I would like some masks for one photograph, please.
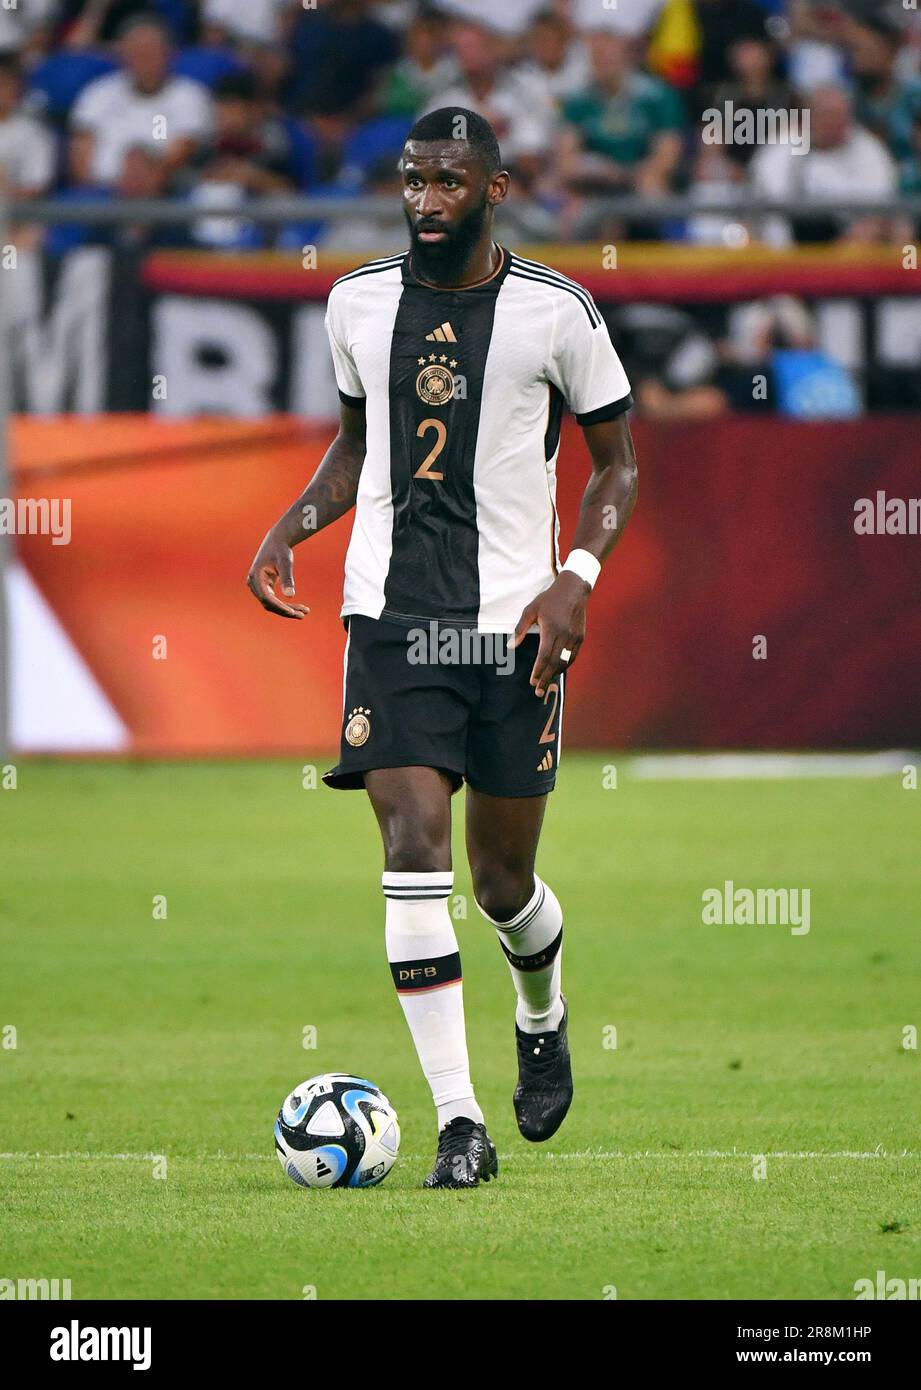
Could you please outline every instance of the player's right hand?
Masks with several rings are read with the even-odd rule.
[[[309,608],[299,603],[287,604],[277,597],[275,590],[277,584],[286,597],[293,597],[295,593],[293,570],[293,553],[291,547],[271,529],[261,544],[248,573],[246,581],[247,586],[259,602],[267,611],[289,619],[300,620],[309,612]]]

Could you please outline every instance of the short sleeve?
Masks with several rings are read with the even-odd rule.
[[[83,90],[72,107],[70,118],[70,125],[77,129],[95,131],[106,119],[109,105],[108,96],[109,90],[107,78],[101,78],[89,83]]]
[[[560,390],[579,424],[584,426],[615,418],[633,405],[629,382],[604,322],[592,298],[585,290],[560,292],[556,316],[548,377]]]
[[[177,97],[173,119],[176,128],[181,136],[189,138],[202,138],[207,135],[212,125],[212,101],[209,93],[203,85],[190,79],[177,86]]]
[[[349,348],[344,324],[342,299],[334,287],[328,299],[325,321],[340,398],[347,404],[361,405],[366,395],[356,364]]]

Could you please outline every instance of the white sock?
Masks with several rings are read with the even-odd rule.
[[[533,896],[522,910],[509,922],[497,922],[480,907],[480,911],[496,928],[500,943],[507,958],[517,993],[516,1022],[521,1031],[532,1034],[556,1030],[562,1020],[564,1008],[561,993],[562,909],[553,891],[535,875]]]
[[[483,1115],[475,1099],[470,1075],[465,1030],[460,953],[446,902],[453,888],[452,871],[418,873],[385,871],[381,879],[386,901],[386,947],[393,977],[422,1068],[431,1088],[440,1129],[459,1115],[483,1123]]]

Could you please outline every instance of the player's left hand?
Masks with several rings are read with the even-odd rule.
[[[586,605],[591,592],[590,586],[572,571],[564,570],[557,577],[553,584],[526,606],[519,620],[510,647],[517,648],[535,622],[539,626],[540,638],[539,648],[530,679],[537,695],[543,698],[550,683],[560,671],[568,670],[574,662],[584,639],[586,626]],[[568,660],[561,657],[564,650],[570,653]]]

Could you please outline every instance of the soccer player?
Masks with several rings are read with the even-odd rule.
[[[438,1149],[426,1187],[472,1187],[496,1175],[499,1163],[470,1079],[458,946],[447,904],[452,891],[451,796],[466,780],[466,843],[477,905],[495,929],[515,983],[518,1074],[514,1105],[519,1131],[532,1142],[552,1137],[570,1106],[573,1089],[561,979],[562,906],[534,869],[540,829],[558,766],[566,678],[584,640],[587,602],[603,561],[625,528],[636,494],[636,464],[625,413],[632,404],[629,383],[592,297],[578,283],[537,262],[512,254],[493,240],[493,216],[510,187],[491,125],[467,109],[448,106],[420,118],[409,134],[402,158],[403,202],[411,242],[408,251],[368,263],[336,280],[329,296],[326,322],[341,402],[340,429],[305,491],[263,539],[246,583],[269,612],[300,621],[309,610],[294,599],[292,547],[355,507],[341,612],[347,628],[341,756],[324,780],[332,787],[366,789],[383,838],[387,952],[396,989],[437,1109]],[[555,475],[564,400],[583,429],[592,462],[569,557],[559,564]]]

